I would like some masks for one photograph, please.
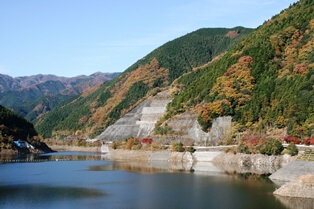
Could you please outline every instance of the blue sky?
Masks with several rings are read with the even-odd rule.
[[[121,72],[159,46],[171,40],[200,28],[219,27],[230,27],[241,26],[255,28],[293,3],[295,0],[10,0],[9,0],[0,0],[0,73],[15,77],[39,74],[52,74],[69,77],[83,74],[88,75],[98,71],[103,72]]]

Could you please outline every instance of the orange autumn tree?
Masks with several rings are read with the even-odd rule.
[[[204,131],[209,131],[212,123],[212,120],[220,116],[229,115],[233,115],[234,111],[238,111],[245,103],[251,99],[251,95],[254,88],[254,78],[251,74],[251,69],[250,67],[253,62],[253,58],[249,56],[244,56],[239,58],[238,62],[230,67],[223,76],[217,78],[216,82],[209,94],[210,101],[205,103],[198,108],[198,121],[202,127]]]
[[[101,127],[104,122],[106,127],[114,122],[123,115],[132,109],[142,101],[144,100],[146,95],[155,90],[159,88],[158,86],[163,86],[168,84],[169,70],[165,68],[161,67],[159,61],[155,58],[150,61],[150,63],[139,67],[135,71],[127,72],[125,76],[118,82],[114,86],[110,91],[111,97],[107,100],[105,105],[96,109],[94,114],[89,120],[90,123],[97,123]],[[129,92],[133,90],[133,94]],[[129,97],[132,95],[134,98]],[[134,96],[135,95],[139,97]]]

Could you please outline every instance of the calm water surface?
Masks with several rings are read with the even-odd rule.
[[[278,199],[272,194],[277,186],[266,177],[260,177],[256,175],[230,175],[205,172],[191,172],[157,168],[145,163],[114,162],[103,160],[101,155],[86,153],[59,153],[50,155],[35,156],[35,158],[42,158],[53,161],[26,163],[12,163],[0,164],[0,208],[101,208],[200,208],[227,209],[238,208],[257,209],[274,208],[278,209],[293,207],[294,200]],[[70,161],[61,161],[65,159]]]

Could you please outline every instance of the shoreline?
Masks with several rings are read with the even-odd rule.
[[[221,150],[203,151],[197,151],[193,153],[187,152],[173,152],[169,150],[157,151],[110,149],[109,152],[103,154],[101,159],[115,161],[124,161],[143,164],[143,163],[154,169],[169,169],[193,172],[206,173],[210,175],[219,175],[229,173],[236,173],[245,174],[247,173],[263,175],[270,175],[269,179],[281,187],[274,192],[275,196],[288,197],[314,198],[314,194],[310,193],[314,190],[314,177],[311,177],[311,183],[300,181],[300,177],[306,175],[314,175],[314,162],[312,162],[297,160],[297,156],[282,155],[274,156],[270,156],[259,154],[227,153]],[[101,153],[101,147],[60,146],[49,146],[55,151],[60,152],[65,151]],[[9,154],[7,153],[0,153],[1,154]]]
[[[181,163],[183,165],[181,169],[187,168],[187,170],[193,169],[194,170],[206,170],[206,164],[210,165],[213,164],[217,165],[215,170],[223,172],[227,171],[228,172],[249,173],[266,174],[271,174],[290,163],[296,160],[296,157],[292,157],[287,155],[277,156],[270,156],[258,154],[245,154],[239,153],[235,154],[231,153],[226,153],[223,151],[197,151],[193,153],[187,152],[156,151],[152,152],[151,151],[133,150],[122,150],[119,149],[115,150],[111,150],[106,155],[106,159],[114,161],[135,161],[150,162],[154,164],[161,162]]]
[[[91,147],[75,146],[67,146],[61,145],[63,146],[59,145],[51,145],[53,146],[49,146],[52,150],[58,152],[67,151],[84,152],[91,152],[100,153],[101,151],[101,147]]]
[[[110,150],[106,157],[110,160],[117,161],[125,160],[128,161],[145,161],[150,163],[153,167],[160,168],[164,166],[165,162],[172,168],[178,170],[205,172],[212,174],[223,173],[242,173],[267,174],[274,183],[280,185],[280,188],[273,192],[275,196],[301,198],[314,198],[314,162],[309,162],[297,160],[297,156],[284,155],[270,156],[260,154],[226,153],[223,151],[209,151],[203,152],[197,151],[193,153],[187,152],[155,151],[157,152],[132,150]],[[298,180],[306,175],[312,175],[310,183]]]

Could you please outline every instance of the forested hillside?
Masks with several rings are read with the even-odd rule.
[[[208,66],[185,75],[176,81],[176,86],[182,87],[168,108],[166,119],[187,110],[195,110],[198,114],[198,120],[205,132],[210,129],[212,120],[220,116],[232,115],[235,122],[241,125],[241,129],[250,129],[258,133],[271,127],[280,128],[287,128],[288,134],[301,137],[313,135],[314,125],[314,36],[314,4],[312,0],[301,0],[266,22],[252,33],[248,37],[225,54],[222,58]]]
[[[45,152],[50,152],[52,151],[45,143],[41,142],[39,137],[32,124],[16,114],[0,105],[0,152],[7,150],[12,150],[16,149],[13,141],[21,140],[22,141],[26,141],[34,146],[35,149]]]
[[[34,128],[32,124],[16,114],[0,105],[0,131],[2,136],[12,136],[13,139],[18,140],[18,139],[25,140],[28,138],[31,138],[38,135]]]
[[[187,72],[191,72],[194,68],[209,62],[215,57],[236,44],[249,34],[253,30],[240,27],[229,29],[223,28],[205,29],[201,29],[169,42],[158,48],[134,64],[117,78],[103,85],[90,89],[79,96],[61,104],[36,123],[36,127],[39,133],[45,137],[58,136],[65,136],[77,132],[94,137],[142,101],[148,96],[156,94],[160,88],[167,87],[178,77]]]

